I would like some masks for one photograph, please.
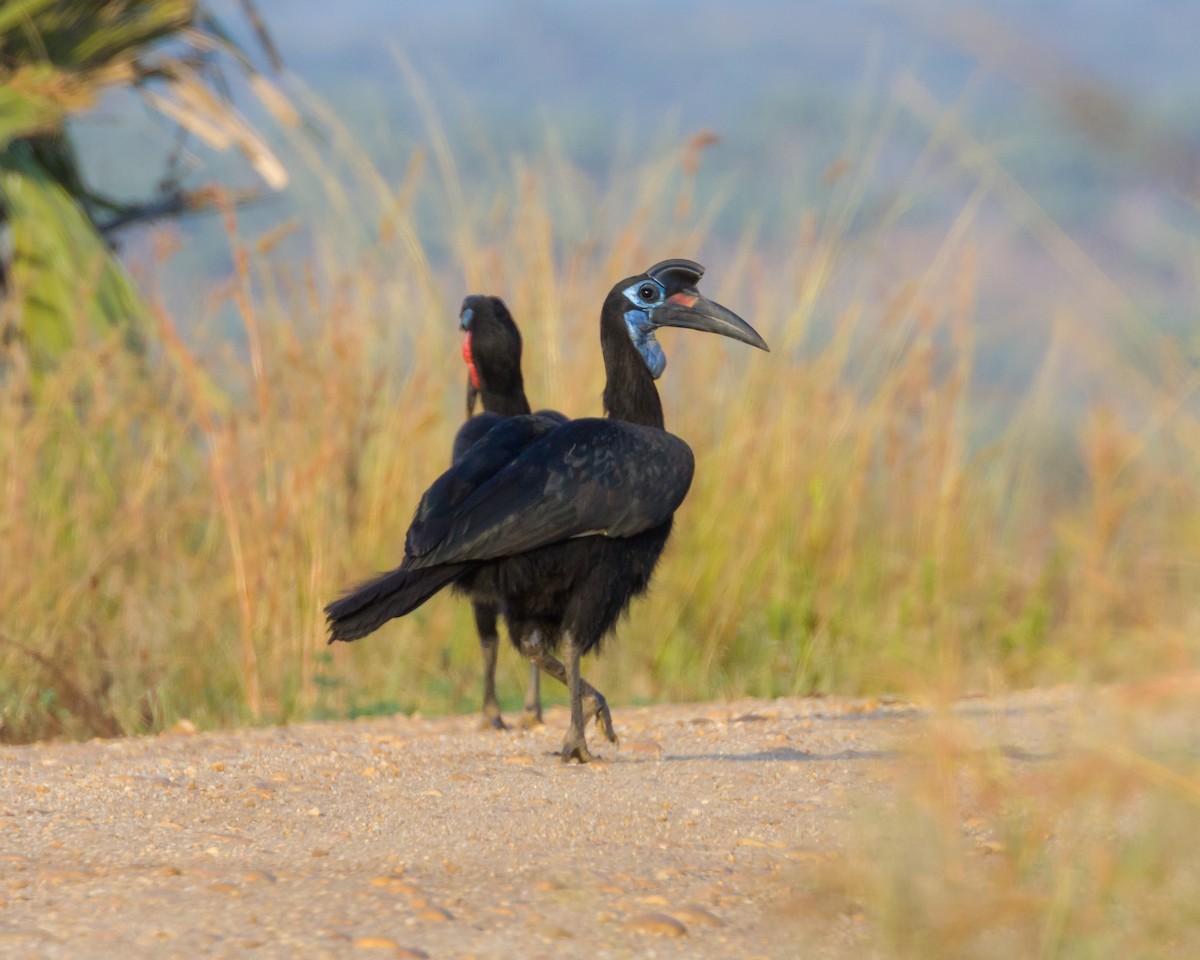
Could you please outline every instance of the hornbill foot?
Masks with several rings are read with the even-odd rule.
[[[593,716],[597,727],[610,743],[619,744],[619,739],[614,727],[610,711],[605,698],[599,691],[594,690],[583,698],[584,709]]]
[[[485,710],[482,714],[478,725],[478,729],[483,730],[492,730],[501,731],[509,729],[498,710],[494,712]]]
[[[540,708],[534,710],[526,709],[523,713],[518,723],[521,728],[526,730],[535,729],[543,725],[543,718]]]
[[[563,743],[561,754],[562,762],[569,763],[574,760],[581,764],[591,762],[597,759],[589,750],[585,740],[581,737],[573,737],[569,732]]]

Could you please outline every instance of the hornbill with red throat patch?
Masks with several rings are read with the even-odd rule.
[[[454,440],[452,462],[457,464],[471,447],[505,419],[532,413],[525,393],[522,369],[522,339],[519,329],[502,299],[494,296],[472,295],[464,299],[460,313],[460,328],[464,334],[462,353],[468,369],[466,409],[468,418],[459,430]],[[501,610],[489,596],[472,596],[468,582],[455,586],[470,597],[481,646],[484,668],[484,687],[482,709],[482,726],[506,729],[496,697],[495,680],[498,650],[497,624]],[[522,721],[523,727],[541,724],[540,671],[537,663],[531,663]],[[542,410],[538,416],[554,418],[565,424],[568,418],[554,411]],[[483,413],[474,414],[477,401],[482,403]]]

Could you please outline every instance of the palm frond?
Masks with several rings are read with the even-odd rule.
[[[224,59],[249,76],[254,91],[276,117],[288,123],[290,106],[281,92],[257,72],[252,60],[200,0],[10,0],[0,8],[0,221],[7,232],[0,250],[0,304],[8,338],[27,350],[35,367],[53,362],[70,344],[79,325],[126,327],[135,343],[144,309],[135,289],[110,249],[107,238],[124,227],[153,218],[180,216],[212,207],[218,191],[211,185],[186,188],[168,174],[144,201],[123,202],[101,195],[85,184],[67,125],[70,118],[92,107],[103,92],[133,89],[183,131],[217,150],[238,149],[270,190],[280,190],[289,182],[286,170],[262,136],[229,99],[219,65]],[[278,55],[255,8],[246,0],[242,8],[270,64],[278,65]],[[257,198],[257,191],[225,194],[225,203]]]

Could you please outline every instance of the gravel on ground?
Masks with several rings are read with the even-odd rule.
[[[836,854],[850,816],[895,789],[896,760],[930,722],[930,712],[904,703],[816,698],[630,708],[613,711],[623,742],[619,750],[590,734],[601,763],[564,766],[556,754],[568,718],[560,707],[547,712],[546,725],[531,731],[480,731],[475,717],[403,717],[197,734],[185,725],[157,737],[0,748],[0,956],[7,958],[386,957],[522,958],[791,958],[799,955],[795,892],[810,866]],[[1032,763],[1056,749],[1074,696],[1053,691],[962,702],[955,709]],[[868,944],[861,914],[805,919],[805,956],[861,957]]]

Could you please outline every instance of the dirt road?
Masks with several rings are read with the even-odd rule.
[[[617,710],[613,716],[624,740],[620,751],[593,738],[605,762],[565,767],[555,756],[567,719],[561,708],[548,713],[546,726],[534,732],[478,732],[473,717],[383,720],[0,749],[0,957],[255,957],[740,958],[798,956],[799,927],[789,911],[807,870],[836,848],[850,812],[863,802],[885,802],[898,756],[928,722],[925,711],[899,704],[799,699]],[[1053,749],[1071,697],[1027,694],[1002,701],[968,701],[959,709],[1015,748],[1033,753]],[[841,915],[806,920],[804,956],[861,956],[865,942],[862,917]]]

